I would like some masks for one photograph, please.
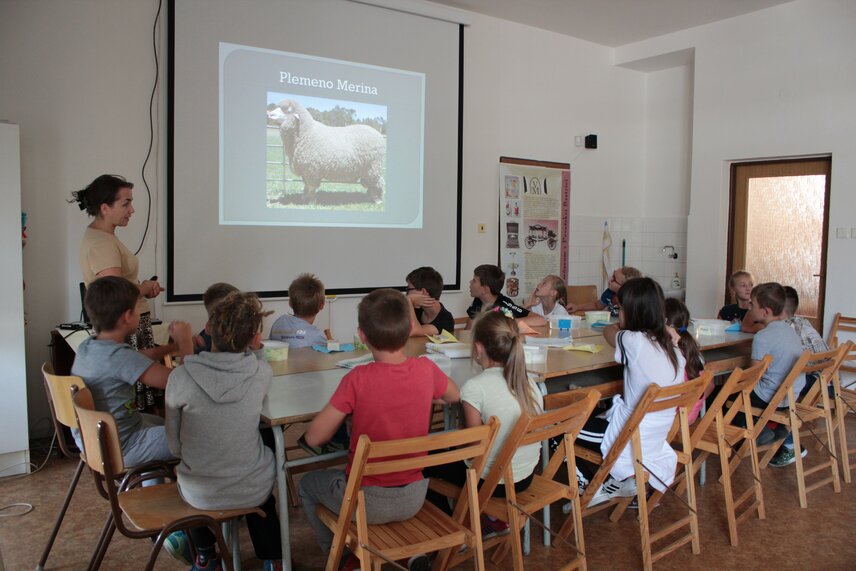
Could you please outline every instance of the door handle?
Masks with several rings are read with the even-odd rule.
[[[813,277],[822,277],[820,278],[824,277],[823,274],[813,274]]]

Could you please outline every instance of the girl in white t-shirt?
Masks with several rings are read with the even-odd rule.
[[[530,295],[528,299],[523,304],[525,308],[544,317],[564,315],[569,314],[565,308],[567,291],[563,280],[559,277],[555,275],[548,275],[541,280],[534,291]]]
[[[513,429],[522,411],[535,415],[543,412],[543,397],[536,384],[527,375],[524,357],[523,342],[514,319],[506,316],[499,310],[484,312],[475,321],[472,332],[472,359],[483,368],[483,372],[466,382],[461,389],[465,426],[470,427],[482,425],[493,415],[501,421],[501,426],[481,476],[483,480],[492,467],[507,437]],[[512,460],[513,486],[518,493],[528,488],[531,483],[534,470],[540,459],[540,445],[536,443],[518,449]],[[423,470],[424,476],[438,478],[463,486],[466,481],[466,464],[460,463]],[[499,533],[508,526],[499,521],[483,521],[483,532],[488,533]],[[428,490],[428,498],[439,507],[451,513],[445,498]],[[494,497],[505,497],[505,482],[500,482],[494,493]]]
[[[663,293],[661,287],[652,278],[636,278],[627,281],[618,292],[619,309],[619,323],[605,327],[604,334],[606,341],[615,348],[615,360],[624,365],[624,379],[623,394],[615,396],[611,407],[605,414],[588,419],[576,443],[606,455],[650,384],[669,386],[685,382],[685,359],[676,346],[678,336],[674,329],[666,325]],[[645,466],[654,474],[649,483],[662,492],[674,479],[677,456],[665,439],[675,417],[675,408],[647,414],[640,423],[639,429]],[[629,497],[637,494],[631,448],[629,443],[622,452],[611,470],[610,476],[594,496],[590,505],[601,503],[617,496]]]

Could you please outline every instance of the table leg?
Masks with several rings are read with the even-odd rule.
[[[281,530],[281,534],[282,554],[283,558],[282,563],[284,571],[291,571],[291,558],[290,541],[289,518],[289,505],[286,488],[287,474],[286,475],[285,448],[283,432],[281,425],[273,425],[272,429],[275,445],[276,469],[276,482],[279,501],[279,515]]]

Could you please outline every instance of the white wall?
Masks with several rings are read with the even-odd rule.
[[[29,472],[29,451],[24,331],[24,316],[22,258],[20,226],[21,222],[21,202],[19,126],[0,122],[0,218],[0,251],[2,255],[4,270],[0,276],[0,367],[2,374],[3,394],[0,405],[0,477]]]
[[[59,322],[75,319],[80,309],[76,285],[80,280],[77,249],[88,218],[64,199],[103,172],[121,173],[135,182],[136,216],[119,237],[134,249],[142,236],[147,199],[139,174],[148,144],[148,99],[154,77],[151,49],[151,26],[158,2],[137,0],[0,0],[0,117],[21,123],[23,206],[30,214],[30,241],[24,253],[24,272],[28,285],[25,300],[30,324],[27,333],[30,424],[48,416],[37,368],[48,356],[49,330]],[[572,163],[571,210],[577,216],[636,216],[644,210],[645,77],[638,72],[613,66],[611,49],[558,34],[473,14],[465,39],[464,182],[462,252],[462,284],[464,292],[474,266],[496,260],[498,245],[498,157],[503,155],[565,162],[575,158],[574,136],[595,133],[599,138],[599,149],[580,153]],[[150,234],[140,255],[141,275],[165,276],[163,143],[158,150],[160,161],[147,170],[156,201]],[[334,334],[346,341],[356,330],[355,299],[340,299],[332,304]],[[164,305],[155,302],[155,315],[165,319],[185,318],[200,327],[205,318],[201,305]],[[462,314],[469,301],[465,293],[449,293],[443,298],[455,315]],[[279,314],[287,308],[283,301],[265,303]],[[165,136],[163,116],[155,127],[160,142]],[[487,223],[488,233],[477,234],[477,223]],[[161,83],[158,102],[163,109],[165,86]],[[401,269],[402,279],[418,260]],[[167,53],[161,52],[162,71]]]
[[[851,0],[800,0],[745,16],[617,48],[615,61],[625,63],[695,47],[693,99],[691,198],[688,227],[688,302],[694,313],[711,315],[720,304],[725,282],[728,206],[729,165],[732,161],[768,157],[786,157],[831,153],[832,163],[826,302],[826,330],[835,312],[856,315],[856,305],[852,293],[856,277],[856,239],[836,239],[835,227],[856,227],[856,193],[852,190],[856,175],[856,45],[856,3]]]

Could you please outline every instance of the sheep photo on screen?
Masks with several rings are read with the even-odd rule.
[[[356,102],[268,92],[266,141],[267,157],[267,204],[269,208],[384,211],[387,144],[387,106]]]

